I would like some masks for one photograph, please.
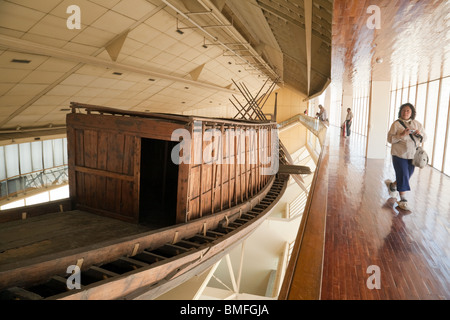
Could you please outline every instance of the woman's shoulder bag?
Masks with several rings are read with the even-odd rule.
[[[412,134],[410,134],[411,139],[413,140],[416,147],[416,151],[413,159],[412,160],[412,164],[417,167],[419,168],[423,168],[428,164],[429,160],[428,154],[426,152],[421,146],[417,146],[416,142]],[[424,138],[420,135],[416,135],[420,140],[421,144]],[[408,127],[402,122],[403,121],[398,120],[401,125],[406,128]]]

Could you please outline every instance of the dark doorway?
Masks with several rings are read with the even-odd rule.
[[[172,149],[178,142],[142,138],[141,145],[141,160],[140,183],[140,205],[139,222],[148,226],[158,228],[176,224],[177,191],[178,183],[178,165],[174,164],[171,159],[171,153]]]

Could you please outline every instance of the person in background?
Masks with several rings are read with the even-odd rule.
[[[351,110],[351,108],[347,108],[347,114],[345,122],[346,126],[346,137],[349,136],[350,136],[351,130],[350,132],[351,123],[352,125],[353,114]]]
[[[415,153],[417,145],[426,140],[426,136],[423,125],[419,121],[415,120],[416,112],[414,106],[410,103],[405,103],[400,108],[397,120],[392,124],[388,133],[387,141],[392,145],[391,149],[392,161],[396,177],[396,181],[387,180],[385,181],[391,195],[397,192],[400,194],[400,200],[397,201],[399,208],[408,211],[412,210],[406,198],[406,192],[411,190],[409,182],[415,168],[412,163]]]
[[[328,121],[327,113],[325,108],[321,105],[319,105],[319,112],[316,114],[319,120],[324,121]]]

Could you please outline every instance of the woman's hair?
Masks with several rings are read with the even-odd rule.
[[[416,115],[416,111],[414,106],[410,103],[406,103],[402,105],[401,105],[399,110],[398,117],[399,118],[401,118],[401,113],[403,109],[403,108],[407,107],[410,107],[411,110],[411,112],[412,110],[410,119],[414,120]]]

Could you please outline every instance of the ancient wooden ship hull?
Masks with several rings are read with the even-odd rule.
[[[286,155],[277,142],[276,123],[269,121],[242,121],[120,111],[115,109],[72,103],[72,113],[67,116],[70,189],[70,199],[32,208],[11,210],[2,214],[0,238],[4,243],[0,253],[0,297],[6,299],[152,299],[205,270],[220,259],[227,251],[245,239],[263,222],[286,189],[289,175],[279,170],[278,164],[284,165]],[[46,217],[55,221],[65,216],[80,219],[86,214],[106,220],[78,220],[65,231],[58,226],[39,239],[20,240],[20,233],[15,233],[16,239],[4,238],[18,230],[34,230],[33,219],[37,219],[50,228],[50,222],[44,222]],[[131,226],[140,226],[128,234],[124,231]],[[284,166],[287,171],[293,171],[293,166]],[[124,224],[113,227],[112,221]],[[52,216],[49,212],[61,211]],[[63,242],[66,246],[56,244]]]

